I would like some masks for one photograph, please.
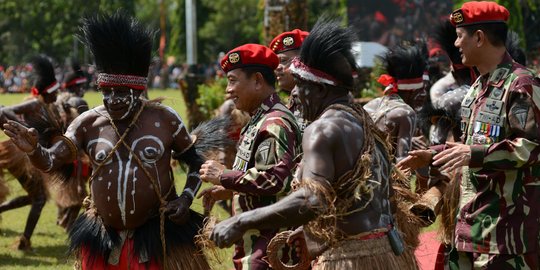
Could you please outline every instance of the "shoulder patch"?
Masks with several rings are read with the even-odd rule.
[[[528,114],[528,108],[526,105],[522,104],[517,104],[516,106],[512,107],[512,113],[517,120],[520,125],[522,129],[524,129],[526,125]]]

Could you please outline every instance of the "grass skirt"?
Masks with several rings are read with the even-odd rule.
[[[201,250],[196,247],[193,239],[202,225],[202,216],[191,210],[191,218],[186,224],[178,225],[166,219],[165,224],[165,236],[167,252],[167,256],[163,257],[160,235],[160,229],[159,218],[153,218],[147,221],[147,223],[132,231],[132,238],[134,243],[134,247],[131,254],[135,256],[139,256],[143,254],[151,261],[157,261],[167,270],[177,269],[194,270],[207,270],[211,268]],[[70,251],[76,258],[79,265],[84,260],[81,258],[83,247],[88,253],[89,258],[99,258],[95,260],[86,260],[88,269],[93,269],[92,263],[99,263],[102,261],[109,261],[109,257],[113,256],[114,248],[122,245],[121,237],[118,231],[105,225],[100,217],[92,214],[92,211],[87,211],[79,217],[73,226],[69,234],[70,242]]]
[[[404,253],[397,257],[393,252],[387,235],[380,238],[364,240],[349,239],[341,241],[337,246],[326,251],[316,259],[312,269],[315,270],[329,270],[342,269],[355,270],[353,269],[393,270],[397,269],[404,270],[414,270],[418,269],[412,249],[406,249]]]

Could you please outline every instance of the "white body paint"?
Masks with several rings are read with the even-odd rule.
[[[135,214],[136,212],[136,206],[135,197],[138,180],[136,176],[139,169],[138,163],[134,159],[133,154],[138,155],[145,167],[152,168],[156,177],[157,185],[161,190],[161,185],[157,168],[156,163],[162,156],[165,150],[163,143],[157,136],[147,135],[134,140],[130,146],[135,151],[137,151],[137,146],[140,141],[145,140],[150,140],[157,144],[157,148],[152,146],[144,148],[144,149],[134,153],[129,153],[128,160],[122,160],[120,154],[117,149],[113,154],[116,158],[117,169],[118,168],[116,181],[117,189],[116,195],[118,204],[118,208],[121,214],[122,221],[125,226],[126,222],[126,213]],[[115,145],[110,141],[102,138],[98,138],[89,142],[87,146],[88,153],[92,154],[92,150],[93,146],[99,143],[105,144],[112,149]],[[103,161],[109,153],[104,150],[101,150],[93,155],[93,162],[98,163]],[[127,209],[126,202],[128,192],[131,196],[133,207],[132,209]],[[132,177],[132,189],[128,191],[128,182]],[[109,180],[107,188],[109,190],[112,184]],[[109,159],[105,164],[110,164],[113,159]],[[148,156],[153,154],[154,159]],[[112,175],[112,169],[108,171]],[[109,195],[106,200],[110,201]],[[97,179],[101,181],[101,177]]]

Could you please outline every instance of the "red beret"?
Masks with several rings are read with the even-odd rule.
[[[272,70],[276,69],[279,63],[277,55],[271,50],[267,47],[259,44],[245,44],[234,49],[228,52],[221,60],[221,67],[225,73],[237,68],[256,66],[268,67]]]
[[[277,54],[283,52],[300,48],[302,44],[305,39],[309,34],[309,32],[303,31],[298,29],[294,29],[294,30],[287,32],[282,33],[274,38],[270,43],[269,46],[270,49]]]
[[[471,1],[463,4],[461,8],[454,11],[450,16],[450,20],[452,24],[456,27],[466,26],[471,25],[477,24],[494,23],[505,23],[508,21],[510,14],[508,10],[504,7],[494,2],[482,1]]]

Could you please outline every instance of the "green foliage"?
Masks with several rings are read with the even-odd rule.
[[[215,111],[222,105],[225,99],[225,91],[227,84],[227,78],[221,78],[215,81],[214,81],[209,84],[202,84],[198,86],[199,97],[196,101],[199,106],[200,111],[205,115],[205,118],[209,119],[215,115]]]
[[[185,0],[170,0],[169,10],[168,17],[170,24],[170,34],[167,49],[167,54],[172,56],[176,56],[180,61],[184,62],[186,58],[185,52],[186,52],[185,10]]]
[[[308,28],[312,28],[318,19],[323,15],[327,15],[334,16],[342,19],[343,26],[346,26],[348,21],[347,18],[347,0],[312,0],[308,2]]]
[[[19,64],[28,60],[30,56],[39,53],[47,54],[60,63],[69,57],[81,58],[83,54],[83,46],[75,39],[74,34],[78,33],[78,29],[81,20],[84,16],[94,14],[99,10],[111,12],[121,8],[130,14],[134,14],[134,0],[118,0],[96,1],[74,0],[70,1],[58,0],[44,0],[40,1],[24,0],[1,0],[0,5],[0,64]],[[74,54],[77,49],[77,55]]]
[[[200,42],[204,45],[198,49],[202,51],[205,58],[211,61],[216,61],[219,52],[226,52],[240,45],[247,43],[259,43],[259,34],[261,31],[262,13],[259,12],[259,0],[232,0],[226,1],[202,0],[197,3],[208,9],[208,14],[198,14],[198,17],[206,16],[202,24],[198,24]]]
[[[361,93],[361,97],[365,98],[370,97],[368,98],[373,98],[381,96],[384,89],[383,88],[381,84],[377,81],[380,76],[386,72],[382,63],[380,59],[375,57],[374,62],[374,66],[372,70],[370,71],[368,80],[365,86],[365,88],[362,88]]]

